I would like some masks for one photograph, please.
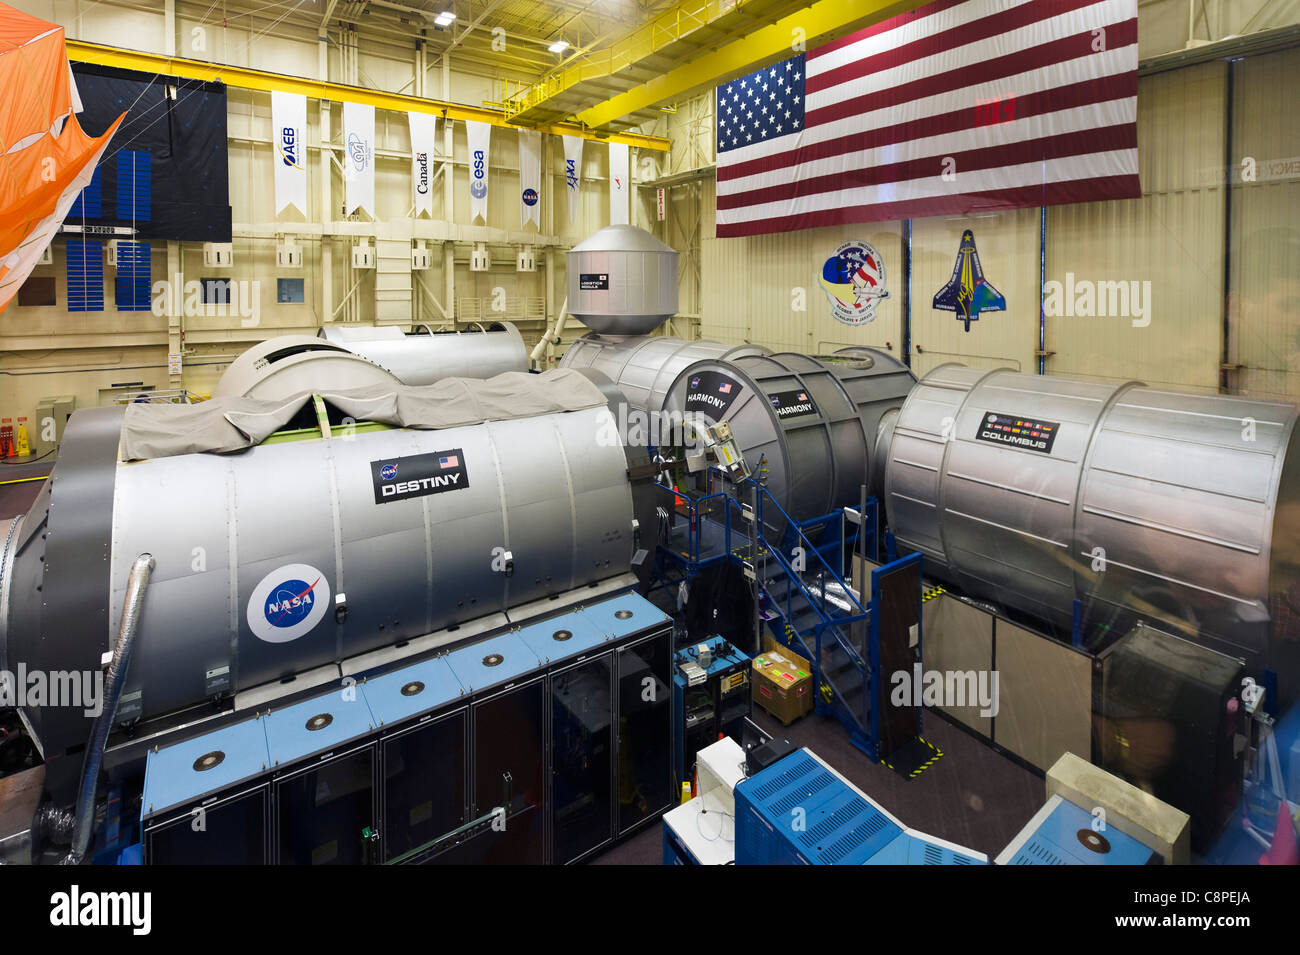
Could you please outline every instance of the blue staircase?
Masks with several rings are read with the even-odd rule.
[[[865,607],[823,555],[804,528],[786,517],[786,531],[781,547],[770,546],[764,534],[763,512],[770,506],[785,515],[766,489],[760,489],[757,534],[767,552],[759,562],[757,579],[772,615],[767,624],[775,639],[810,660],[816,689],[815,712],[836,717],[845,727],[853,744],[874,760],[879,759],[879,740],[872,708],[875,673],[868,648],[870,609]],[[806,566],[797,570],[791,557],[797,547],[802,548]]]

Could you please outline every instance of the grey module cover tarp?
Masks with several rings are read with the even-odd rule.
[[[447,378],[428,386],[398,386],[378,385],[342,391],[317,391],[328,404],[356,420],[424,430],[435,430],[558,412],[569,412],[604,405],[607,401],[597,386],[577,371],[556,368],[538,375],[510,371],[489,379]],[[280,402],[236,397],[221,397],[191,405],[136,403],[127,405],[122,442],[122,460],[128,461],[202,452],[221,453],[238,451],[257,445],[290,422],[311,399],[310,391]]]

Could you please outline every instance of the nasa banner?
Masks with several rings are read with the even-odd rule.
[[[610,224],[629,224],[629,192],[628,188],[629,168],[629,148],[627,144],[609,143],[610,192]]]
[[[272,91],[272,124],[274,132],[275,156],[274,190],[277,216],[281,214],[291,205],[301,214],[307,216],[306,137],[306,115],[307,103],[305,95]]]
[[[415,214],[417,218],[422,214],[433,215],[432,185],[434,148],[436,141],[436,116],[424,113],[408,113],[412,155],[412,185]]]
[[[582,163],[582,158],[584,139],[580,137],[562,136],[564,145],[566,186],[568,197],[569,222],[575,222],[579,206]]]
[[[481,218],[487,224],[488,195],[489,152],[491,129],[491,124],[465,120],[469,157],[469,186],[471,201],[471,220]]]
[[[520,194],[521,227],[527,225],[530,221],[540,230],[541,153],[541,133],[534,131],[518,129],[519,141]]]
[[[375,112],[373,106],[345,102],[343,112],[345,152],[344,162],[345,198],[345,214],[350,215],[360,208],[374,215],[375,206],[374,147]]]

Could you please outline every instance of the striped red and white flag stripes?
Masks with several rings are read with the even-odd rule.
[[[773,233],[814,227],[1139,196],[1136,117],[1137,69],[1137,0],[940,0],[809,52],[800,66],[804,71],[803,125],[786,133],[718,152],[716,235],[726,237]]]

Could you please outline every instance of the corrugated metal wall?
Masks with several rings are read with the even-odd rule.
[[[1048,207],[1046,280],[1062,283],[1062,301],[1073,284],[1076,306],[1087,303],[1079,299],[1105,283],[1127,283],[1129,294],[1143,294],[1140,311],[1131,298],[1126,309],[1117,291],[1114,309],[1109,294],[1098,295],[1091,316],[1070,315],[1064,300],[1058,316],[1046,318],[1047,373],[1147,382],[1214,391],[1218,388],[1222,335],[1224,208],[1222,173],[1225,160],[1226,66],[1212,63],[1144,77],[1139,83],[1138,126],[1142,199]]]
[[[1156,74],[1140,79],[1138,109],[1142,199],[1048,207],[1046,214],[1046,371],[1051,374],[1146,382],[1207,391],[1219,390],[1223,352],[1228,66],[1220,61]],[[700,299],[701,335],[730,342],[753,341],[773,348],[817,352],[848,344],[867,344],[901,353],[902,225],[885,223],[727,240],[712,238],[714,187],[710,181],[701,192],[704,216]],[[1288,93],[1300,80],[1300,50],[1236,61],[1233,170],[1248,156],[1256,159],[1256,179],[1234,186],[1230,311],[1233,328],[1228,362],[1246,366],[1228,377],[1229,389],[1262,396],[1300,397],[1300,125],[1293,120]],[[948,360],[979,367],[1008,366],[1032,373],[1038,370],[1040,210],[1029,209],[991,215],[913,221],[911,315],[912,365],[919,375]],[[885,255],[890,293],[873,324],[856,328],[836,323],[817,281],[821,265],[842,241],[868,240]],[[973,228],[985,276],[1007,299],[1007,311],[983,314],[967,333],[951,313],[932,310],[932,297],[951,277],[961,232]]]
[[[1228,384],[1232,392],[1265,398],[1300,398],[1300,127],[1294,113],[1294,91],[1300,82],[1300,49],[1237,61],[1234,67],[1232,246],[1229,308],[1231,324],[1229,363],[1246,367],[1229,375]]]
[[[1007,367],[1030,373],[1037,371],[1039,308],[1039,210],[1035,208],[974,216],[919,219],[913,222],[912,289],[912,369],[920,376],[938,365],[956,361],[969,366],[985,368]],[[967,228],[973,232],[985,279],[1007,299],[1004,312],[981,312],[967,332],[954,313],[932,309],[935,294],[951,280],[962,233]]]

